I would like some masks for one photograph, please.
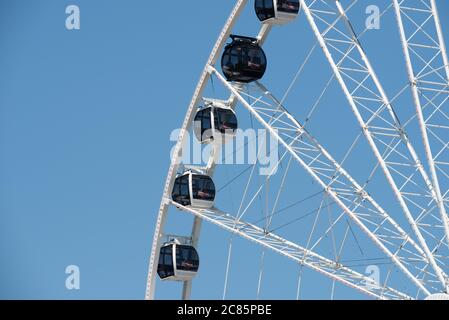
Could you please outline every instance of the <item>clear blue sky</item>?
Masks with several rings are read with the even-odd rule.
[[[174,144],[168,140],[172,130],[179,127],[201,71],[218,34],[234,3],[228,0],[163,1],[85,0],[0,0],[0,298],[42,299],[142,299],[145,291],[148,262],[156,215],[169,163],[169,152]],[[302,15],[298,22],[275,31],[265,47],[270,64],[265,80],[277,95],[281,96],[313,43],[313,36]],[[193,298],[221,298],[229,235],[212,226],[205,225],[201,245],[202,273],[195,282]],[[366,48],[391,96],[406,83],[405,72],[398,79],[389,72],[391,68],[402,63],[392,11],[382,21],[382,30],[368,32]],[[256,291],[261,249],[244,241],[235,239],[236,254],[231,271],[229,298],[252,298]],[[262,297],[295,299],[297,265],[269,252]],[[320,109],[317,123],[311,123],[314,132],[323,132],[321,139],[341,157],[346,149],[338,147],[337,138],[331,128],[337,120],[343,127],[335,127],[337,135],[348,136],[347,145],[358,131],[345,104],[345,111]],[[300,88],[292,94],[291,101],[301,96],[308,105],[313,102],[331,74],[318,49]],[[329,282],[311,272],[306,272],[305,298],[330,298]],[[69,31],[65,28],[65,7],[71,4],[79,5],[81,12],[81,30]],[[77,264],[81,270],[81,291],[70,291],[65,288],[65,267]],[[237,32],[254,36],[259,25],[251,9],[251,4],[237,27]],[[178,298],[178,284],[159,284],[158,298]],[[449,35],[449,3],[439,0],[443,30]],[[323,104],[329,106],[346,103],[340,93],[326,96]],[[365,16],[363,3],[353,14],[359,31]],[[170,225],[175,230],[192,219],[180,214]],[[367,176],[368,169],[362,164],[352,166],[356,176]],[[359,298],[358,294],[339,286],[340,297]],[[291,199],[297,199],[295,186],[287,190]],[[302,119],[306,110],[296,114]],[[320,285],[328,287],[323,295]],[[384,7],[390,1],[380,1]],[[353,127],[343,125],[346,120]],[[218,172],[219,177],[228,173]]]

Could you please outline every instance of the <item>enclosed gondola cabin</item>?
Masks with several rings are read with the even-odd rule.
[[[236,131],[238,127],[237,117],[232,109],[213,106],[207,106],[209,107],[199,108],[194,120],[194,134],[201,143],[207,143],[213,140],[217,142],[223,142],[225,143],[229,140],[235,137]]]
[[[263,50],[259,45],[257,39],[247,37],[231,35],[232,42],[226,46],[222,57],[221,64],[223,73],[228,81],[232,81],[244,83],[249,83],[261,79],[266,71],[267,63],[266,56]]]
[[[256,14],[260,21],[264,23],[277,24],[284,24],[289,22],[295,19],[298,15],[300,8],[300,4],[299,0],[255,0],[255,8]]]
[[[209,176],[195,173],[189,171],[176,178],[172,192],[172,197],[173,201],[183,206],[198,208],[209,208],[213,207],[215,198],[215,186],[213,180]]]
[[[171,242],[161,246],[157,271],[158,275],[162,280],[185,281],[191,280],[197,273],[199,268],[199,257],[195,247],[188,245],[182,245],[176,242]]]

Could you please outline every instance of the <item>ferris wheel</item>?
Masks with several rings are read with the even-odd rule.
[[[335,285],[354,290],[369,299],[449,299],[449,63],[436,0],[392,0],[382,13],[389,12],[395,17],[395,30],[401,63],[393,73],[401,72],[406,82],[397,91],[375,71],[376,59],[371,59],[364,41],[366,30],[359,30],[351,18],[356,0],[348,2],[316,0],[238,0],[213,48],[192,98],[175,146],[158,213],[150,259],[146,299],[157,299],[156,288],[170,281],[182,282],[182,299],[190,299],[195,276],[209,272],[202,264],[208,259],[201,254],[203,246],[214,240],[200,238],[203,221],[231,235],[223,257],[224,298],[227,292],[234,236],[247,240],[251,247],[262,249],[257,274],[257,298],[261,290],[265,252],[270,252],[280,259],[293,263],[299,274],[291,276],[297,287],[298,299],[306,269],[329,282],[330,298],[338,298]],[[270,62],[277,58],[264,48],[271,33],[274,37],[299,19],[313,32],[314,44],[300,60],[300,66],[282,96],[277,97],[270,85],[281,80],[268,78]],[[274,158],[275,163],[268,168],[258,149],[254,162],[244,165],[222,164],[227,152],[235,159],[239,150],[233,146],[245,128],[257,129],[272,140],[257,145]],[[332,76],[316,94],[307,90],[295,95],[295,86],[309,65],[312,53],[319,55]],[[235,28],[246,9],[252,10],[260,25],[258,34],[236,34]],[[167,227],[168,217],[175,219],[180,215],[193,217],[191,233],[171,236]],[[207,156],[200,164],[185,164],[185,148],[191,136]],[[332,83],[340,93],[339,110],[328,110],[322,100]],[[376,265],[383,278],[375,280],[365,271],[368,265]],[[335,115],[335,129],[322,130]],[[337,140],[331,132],[341,133]]]

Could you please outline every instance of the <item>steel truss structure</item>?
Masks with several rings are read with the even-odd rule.
[[[447,108],[449,97],[449,65],[435,0],[392,0],[396,16],[412,93],[427,160],[422,163],[413,144],[373,68],[347,13],[340,1],[300,0],[301,8],[347,100],[349,106],[401,210],[402,218],[409,223],[406,228],[400,226],[398,213],[387,212],[370,194],[365,186],[357,181],[283,105],[261,82],[238,84],[228,82],[214,66],[237,20],[247,4],[248,0],[238,0],[214,47],[189,105],[168,173],[158,214],[149,265],[146,299],[154,299],[159,251],[169,208],[173,206],[195,217],[191,235],[193,246],[198,244],[202,221],[208,221],[229,232],[241,236],[345,285],[377,299],[411,299],[449,291],[448,263],[449,253],[449,219],[447,214],[449,191],[449,120]],[[389,260],[410,282],[418,292],[415,296],[385,284],[369,283],[370,279],[338,261],[324,257],[308,247],[300,245],[243,220],[243,215],[238,213],[226,213],[216,208],[208,210],[185,207],[173,202],[170,197],[176,175],[181,166],[182,148],[207,84],[214,76],[231,95],[227,103],[231,108],[241,105],[276,139],[283,148],[338,206],[342,216],[347,217]],[[196,168],[211,176],[214,172],[216,156],[214,145],[206,168]],[[272,26],[263,23],[257,40],[262,44],[270,33]],[[192,283],[187,280],[184,284],[182,298],[190,298]]]
[[[449,82],[449,64],[435,0],[431,1],[393,1],[402,43],[413,98],[416,108],[416,113],[419,123],[433,185],[435,186],[436,202],[440,212],[446,236],[446,241],[449,241],[449,222],[446,214],[448,191],[447,183],[443,184],[444,188],[442,193],[438,174],[442,174],[442,179],[448,180],[449,174],[448,168],[449,162],[449,150],[448,146],[449,136],[449,117],[447,111],[447,107],[449,96],[448,86]]]

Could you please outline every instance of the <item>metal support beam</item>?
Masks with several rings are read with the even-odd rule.
[[[431,148],[426,121],[423,112],[423,106],[426,102],[421,103],[420,86],[420,80],[415,73],[411,57],[409,38],[407,37],[402,16],[402,10],[401,5],[403,5],[404,1],[393,0],[404,56],[414,102],[418,121],[428,164],[430,171],[435,192],[437,206],[439,210],[442,223],[446,236],[446,240],[449,246],[449,219],[447,215],[443,197],[441,191],[435,162],[435,158]],[[436,27],[433,34],[438,33],[436,37],[440,42],[440,52],[437,57],[433,56],[432,61],[426,61],[428,66],[440,63],[444,66],[445,64],[446,75],[449,75],[449,67],[447,64],[447,56],[445,59],[445,49],[444,42],[439,25],[438,15],[434,1],[429,1],[429,6],[432,5],[432,9],[428,13],[422,12],[421,16],[427,17],[434,16],[435,23]],[[419,26],[419,28],[414,28],[410,32],[414,34],[421,32],[425,32],[425,39],[430,35],[432,30],[422,30],[423,26]],[[410,11],[413,3],[409,2],[407,6]],[[426,44],[418,43],[424,47]],[[419,44],[414,41],[414,45]],[[449,119],[447,123],[449,126]]]
[[[315,35],[330,65],[369,144],[404,214],[427,257],[443,288],[447,287],[447,281],[441,268],[437,263],[429,246],[421,231],[416,219],[422,215],[420,207],[429,210],[426,198],[422,195],[417,199],[413,199],[415,202],[420,199],[425,202],[414,208],[414,202],[406,202],[406,187],[411,187],[411,181],[415,182],[415,171],[419,172],[423,181],[417,181],[416,185],[422,185],[428,189],[431,196],[436,201],[436,193],[432,183],[428,176],[395,112],[354,31],[345,11],[338,0],[335,1],[335,10],[331,9],[332,4],[322,1],[300,0],[304,12]],[[403,166],[400,159],[393,161],[384,155],[395,155],[391,152],[387,153],[380,151],[385,145],[394,145],[401,155],[405,155],[408,161]],[[374,124],[376,128],[386,131],[394,130],[396,143],[392,144],[382,141],[382,136],[375,131]],[[345,63],[352,63],[358,66],[359,70],[354,70],[357,75],[350,73],[349,68],[345,68]],[[406,183],[399,182],[400,176],[408,177]],[[398,176],[394,177],[393,172],[400,172]],[[321,22],[321,31],[318,26],[317,21]],[[337,56],[341,56],[340,61],[335,60]],[[363,74],[363,79],[357,80],[361,74]],[[343,51],[338,45],[345,47]],[[351,81],[355,84],[350,88]]]
[[[321,274],[329,278],[361,292],[376,299],[381,299],[412,300],[410,296],[389,287],[374,283],[371,279],[361,274],[356,272],[345,266],[321,256],[314,252],[306,249],[298,245],[272,233],[268,233],[263,229],[238,219],[217,209],[203,210],[180,206],[176,203],[171,203],[183,211],[188,212],[203,220],[214,224],[226,230],[274,251],[302,265],[304,265]]]

